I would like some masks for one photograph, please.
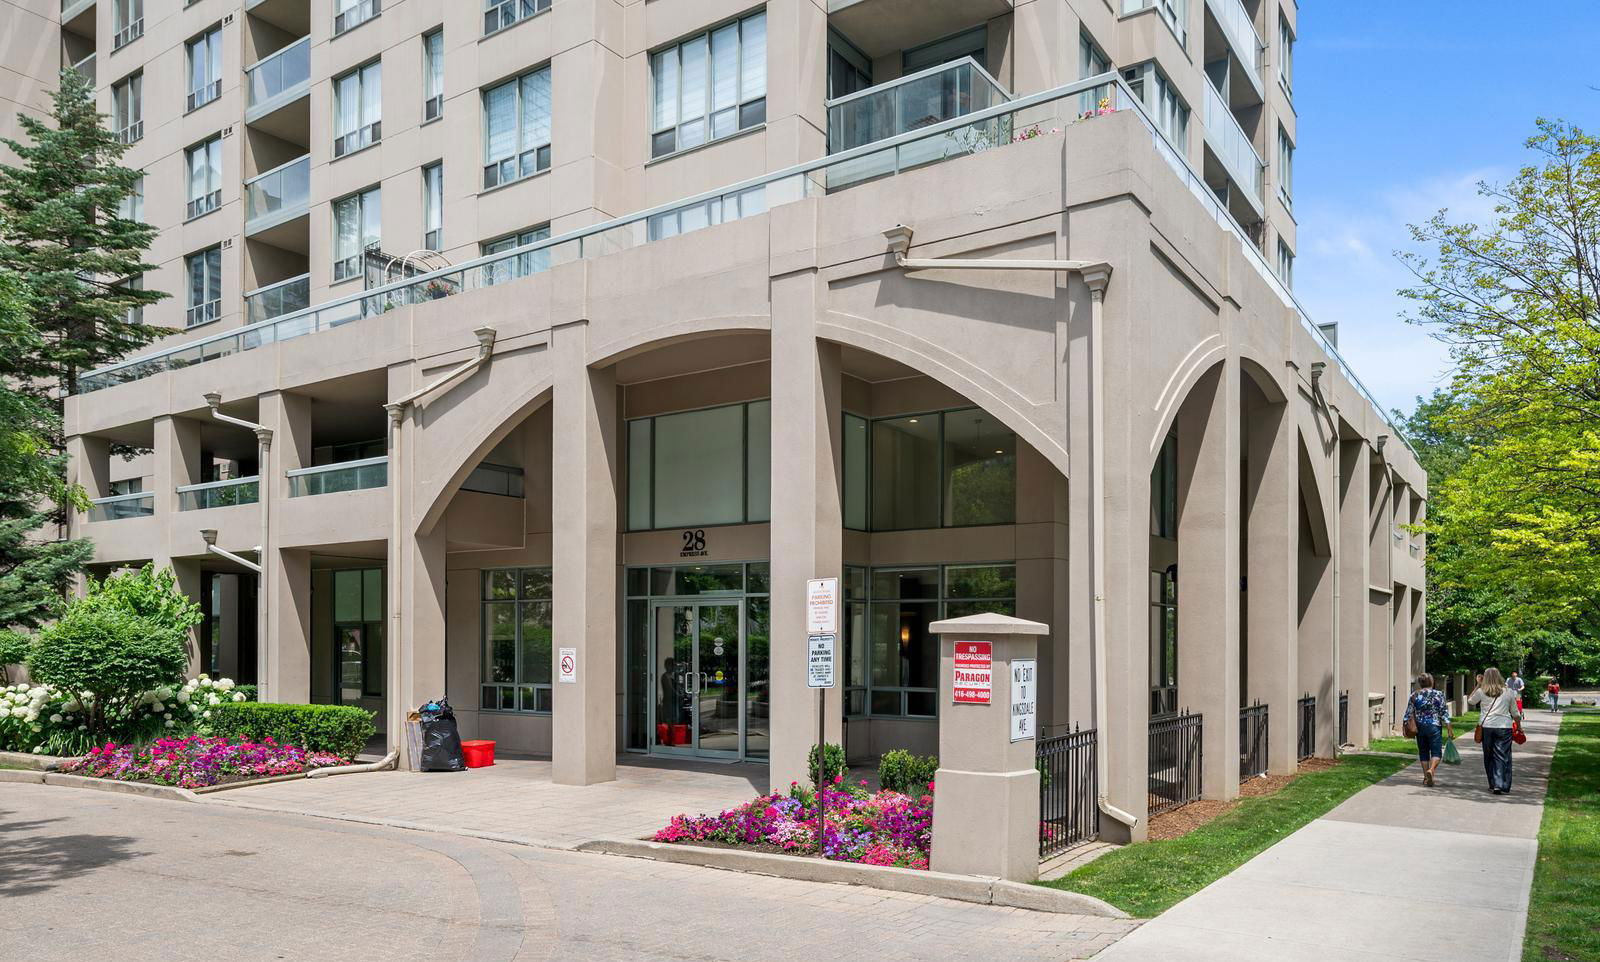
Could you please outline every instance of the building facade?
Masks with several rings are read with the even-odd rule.
[[[1388,725],[1422,659],[1423,557],[1406,525],[1423,518],[1427,482],[1411,452],[1292,295],[1293,0],[520,0],[448,5],[436,0],[84,0],[41,11],[68,64],[92,55],[98,97],[145,179],[139,215],[161,230],[143,285],[172,293],[143,318],[174,332],[143,355],[86,375],[67,408],[73,473],[96,503],[72,522],[106,570],[147,561],[172,565],[208,613],[194,643],[195,667],[258,683],[269,700],[357,703],[377,710],[392,745],[408,708],[446,693],[470,735],[553,757],[556,779],[579,784],[610,778],[620,752],[767,762],[774,784],[803,775],[820,710],[805,683],[805,581],[834,576],[844,585],[841,685],[822,703],[826,732],[860,760],[897,746],[932,752],[942,715],[934,620],[989,610],[1050,624],[1041,652],[1043,731],[1098,730],[1105,833],[1139,838],[1154,797],[1152,723],[1200,715],[1206,794],[1236,794],[1242,705],[1267,704],[1271,769],[1296,763],[1301,714],[1314,718],[1316,755]]]

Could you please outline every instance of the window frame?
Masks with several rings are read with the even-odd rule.
[[[946,416],[976,411],[995,417],[979,405],[967,405],[959,408],[906,412],[870,418],[851,411],[841,411],[841,431],[847,436],[851,418],[865,423],[866,435],[864,457],[866,461],[864,502],[862,514],[866,527],[858,529],[847,526],[847,530],[859,530],[869,533],[885,533],[907,531],[959,530],[965,528],[990,527],[1016,524],[1016,446],[1021,440],[1011,428],[995,418],[996,424],[1012,438],[1013,479],[1011,520],[955,524],[944,523],[948,513],[947,492],[947,443]],[[938,418],[937,446],[938,456],[937,482],[939,487],[937,504],[938,524],[931,527],[904,527],[882,528],[877,526],[873,509],[874,499],[876,426],[879,422],[903,420],[910,418]],[[847,446],[841,449],[841,514],[846,520],[852,512],[844,505],[849,493],[845,486],[848,482],[852,459]]]
[[[485,265],[482,269],[483,283],[488,287],[549,269],[550,251],[546,248]],[[551,227],[549,222],[480,243],[480,256],[489,256],[515,250],[551,238]]]
[[[523,608],[546,605],[553,625],[554,606],[553,591],[553,565],[526,565],[485,568],[480,571],[479,616],[479,695],[477,711],[523,715],[551,715],[553,707],[553,694],[555,641],[552,633],[549,671],[550,681],[523,682]],[[489,681],[490,650],[489,645],[490,605],[508,605],[512,608],[514,624],[512,682]],[[512,573],[516,587],[512,597],[492,597],[490,586],[494,575]],[[541,572],[543,582],[550,587],[547,594],[524,595],[524,587],[530,580],[530,574],[537,578]],[[523,707],[523,689],[531,690],[532,707]],[[495,690],[494,707],[487,707],[485,692]],[[513,708],[504,707],[505,689],[509,689]]]
[[[444,208],[443,180],[444,176],[443,163],[442,159],[421,166],[423,201],[423,249],[437,251],[442,251],[442,235]]]
[[[1175,149],[1187,157],[1189,135],[1193,113],[1192,108],[1178,91],[1176,87],[1155,61],[1151,60],[1121,69],[1121,76],[1144,105],[1156,127]],[[1176,122],[1178,130],[1171,129]]]
[[[1280,8],[1279,13],[1279,48],[1278,79],[1286,95],[1292,100],[1293,92],[1293,65],[1294,56],[1293,52],[1296,41],[1296,35],[1287,18]]]
[[[112,0],[112,24],[113,34],[111,50],[115,52],[143,36],[144,30],[144,0]]]
[[[649,95],[647,120],[649,163],[667,158],[761,128],[766,124],[770,74],[768,47],[767,9],[763,8],[717,22],[706,29],[649,51],[647,57]],[[683,121],[683,51],[695,43],[704,43],[704,102],[695,120],[704,126],[702,140],[683,146],[682,130],[689,125]],[[715,104],[715,80],[713,76],[713,35],[734,25],[735,56],[734,104],[718,109]],[[759,95],[746,96],[746,24],[761,21],[761,82]],[[659,123],[657,75],[664,61],[658,59],[671,53],[673,59],[674,101],[669,123]],[[715,133],[713,117],[732,111],[733,129],[720,135]],[[662,148],[662,137],[671,133],[671,147]]]
[[[484,0],[483,38],[492,36],[549,11],[552,0]],[[495,26],[490,26],[491,18],[495,20]]]
[[[422,35],[423,69],[423,124],[433,123],[443,116],[444,96],[444,28],[440,26]],[[436,43],[438,50],[432,49]]]
[[[185,170],[186,222],[206,215],[220,209],[223,178],[222,135],[217,133],[185,149],[184,154]],[[194,192],[197,155],[203,159],[209,182],[207,190],[197,197]],[[215,163],[211,163],[213,151],[215,155]]]
[[[378,609],[380,616],[385,615],[388,589],[386,568],[382,566],[331,569],[329,581],[333,652],[335,670],[333,680],[335,704],[351,704],[345,700],[343,671],[344,661],[339,645],[341,628],[361,628],[361,693],[357,699],[382,698],[386,696],[386,676],[388,640],[385,632],[387,617],[381,617],[375,621],[364,617],[366,611],[366,572],[378,571]],[[339,619],[337,606],[338,588],[336,583],[342,573],[357,575],[358,589],[361,596],[359,604],[363,617],[359,620]],[[367,630],[375,625],[383,649],[374,673],[373,637]],[[376,685],[368,685],[376,677]]]
[[[187,254],[184,261],[186,292],[185,330],[214,322],[220,318],[220,305],[223,285],[221,256],[223,248],[218,244]],[[215,293],[216,297],[208,297],[198,304],[194,302],[195,287],[195,268],[198,263],[202,271],[203,285],[207,294]],[[214,259],[215,268],[211,267]]]
[[[142,68],[130,73],[111,85],[112,103],[112,117],[115,127],[114,134],[122,144],[134,144],[143,138],[142,103],[142,88],[143,72]]]
[[[482,124],[481,189],[487,192],[548,172],[553,164],[554,83],[552,64],[548,62],[502,81],[480,88],[480,116]],[[490,158],[492,132],[489,100],[492,94],[508,87],[512,88],[514,94],[513,111],[515,123],[515,139],[510,155]],[[533,141],[524,124],[526,106],[524,102],[524,84],[541,73],[545,75],[545,82],[550,93],[545,125],[549,130],[549,138],[541,143]],[[509,177],[502,171],[508,163],[514,165]],[[531,170],[524,166],[529,154],[533,156]],[[495,181],[490,184],[491,170]]]
[[[117,216],[125,220],[144,224],[145,176],[141,173],[133,182],[129,192],[118,205]]]
[[[333,159],[337,160],[381,143],[382,139],[382,61],[380,56],[332,78]],[[354,113],[355,125],[349,130],[341,131],[340,127],[343,102],[342,83],[352,77],[356,78],[356,105]],[[376,119],[364,124],[369,103],[367,92],[369,87],[375,88]]]
[[[332,32],[332,37],[338,37],[376,18],[382,14],[381,0],[349,0],[345,2],[334,0],[334,14]]]
[[[333,240],[332,283],[336,284],[363,276],[362,264],[367,250],[381,248],[382,215],[381,188],[380,182],[337,198],[330,203]],[[340,257],[340,206],[350,201],[355,201],[357,250],[352,254]],[[378,238],[370,243],[364,243],[369,195],[377,207]]]
[[[1293,211],[1293,163],[1295,148],[1294,142],[1283,125],[1278,123],[1278,171],[1277,182],[1279,197],[1285,208]]]
[[[625,419],[623,443],[627,451],[627,469],[624,473],[623,532],[668,531],[769,523],[771,519],[770,420],[768,439],[767,509],[763,517],[751,511],[751,444],[751,406],[765,404],[770,418],[771,398],[757,398],[751,400],[664,412],[663,413]],[[705,522],[697,521],[660,525],[657,520],[657,482],[659,477],[657,453],[659,432],[656,423],[657,419],[734,408],[741,408],[739,440],[741,466],[738,520]],[[635,424],[648,423],[648,473],[649,495],[646,510],[649,515],[645,526],[635,526],[632,514],[634,471],[632,436]]]
[[[1278,242],[1278,260],[1277,264],[1279,279],[1289,290],[1293,291],[1293,268],[1295,257],[1295,253],[1280,236]]]
[[[186,84],[187,88],[185,113],[192,112],[220,98],[223,68],[222,24],[219,22],[187,40],[185,46]],[[205,76],[200,87],[194,87],[196,72],[196,54],[202,46],[205,53]]]

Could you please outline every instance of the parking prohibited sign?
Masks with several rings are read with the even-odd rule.
[[[835,688],[835,664],[836,634],[820,633],[808,635],[808,687],[815,689]]]
[[[577,659],[577,648],[559,648],[558,653],[558,683],[576,683]]]

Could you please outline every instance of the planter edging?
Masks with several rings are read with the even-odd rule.
[[[192,791],[187,789],[141,782],[122,781],[85,776],[46,772],[41,780],[47,785],[79,788],[187,802],[198,802],[198,796]]]
[[[66,761],[73,760],[69,757],[61,757],[20,752],[0,751],[0,764],[17,765],[33,771],[53,771]]]

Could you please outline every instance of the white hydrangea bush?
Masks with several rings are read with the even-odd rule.
[[[92,747],[88,742],[86,712],[92,708],[91,694],[58,691],[51,686],[22,683],[0,688],[0,750],[39,754],[80,755]],[[128,728],[144,737],[187,734],[200,727],[213,708],[225,702],[241,702],[249,699],[230,678],[213,679],[203,674],[178,686],[163,686],[138,697]]]

